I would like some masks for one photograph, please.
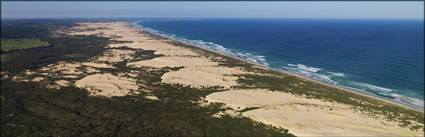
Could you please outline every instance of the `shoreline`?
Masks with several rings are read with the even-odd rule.
[[[165,36],[148,31],[146,31],[142,28],[136,25],[132,24],[141,21],[131,21],[127,24],[131,27],[137,29],[141,31],[146,32],[151,34],[165,39],[183,43],[192,47],[192,48],[196,48],[210,52],[216,53],[217,54],[235,59],[254,65],[267,69],[272,70],[277,72],[304,79],[305,80],[312,81],[319,84],[330,87],[335,88],[348,92],[363,96],[382,101],[405,108],[421,112],[424,112],[425,110],[422,108],[402,102],[398,102],[387,98],[375,95],[371,93],[368,93],[364,91],[354,89],[347,87],[342,87],[335,85],[328,84],[328,83],[317,80],[301,75],[287,71],[273,68],[251,61],[232,56],[210,49],[185,42],[181,41]]]

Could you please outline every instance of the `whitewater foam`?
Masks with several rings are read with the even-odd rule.
[[[387,93],[391,92],[393,90],[386,88],[377,86],[369,84],[357,82],[351,82],[355,85],[357,85],[363,88],[367,88],[375,91],[379,91]]]
[[[377,94],[388,97],[397,102],[423,109],[424,107],[423,100],[411,97],[405,96],[395,93],[393,92],[397,92],[393,89],[392,89],[381,87],[374,85],[364,83],[356,82],[350,82],[354,85],[360,86],[359,87],[354,89],[361,89],[361,91],[363,91],[367,89],[377,92],[376,94]]]
[[[293,64],[288,64],[288,66],[298,67],[297,68],[299,69],[308,71],[312,72],[316,72],[322,69],[319,68],[309,67],[305,65],[301,64],[295,64],[297,65]]]
[[[323,69],[312,67],[311,67],[301,64],[286,64],[288,65],[282,68],[282,69],[287,71],[301,75],[312,78],[316,80],[324,82],[330,84],[337,85],[338,83],[338,82],[331,79],[332,75],[328,75],[320,73],[318,72]]]
[[[326,72],[332,75],[341,77],[345,76],[344,73],[341,73],[331,72],[328,71]]]
[[[197,46],[209,49],[235,57],[236,57],[254,62],[265,66],[269,66],[265,58],[265,56],[257,55],[253,53],[245,52],[241,52],[237,50],[228,49],[221,45],[213,43],[214,42],[207,42],[200,40],[192,40],[177,36],[174,34],[159,31],[151,28],[145,27],[136,23],[132,23],[132,25],[140,28],[146,31],[160,35],[164,37],[170,38],[174,40],[180,41],[191,44]]]
[[[399,94],[398,94],[393,93],[389,95],[395,99],[393,100],[399,100],[397,101],[403,102],[409,104],[410,104],[421,107],[423,108],[424,106],[423,101],[419,99],[408,97],[399,95]]]

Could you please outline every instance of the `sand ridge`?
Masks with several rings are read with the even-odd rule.
[[[187,67],[206,66],[212,66],[219,65],[215,62],[212,62],[207,59],[203,58],[187,57],[158,57],[150,60],[146,60],[135,62],[131,62],[126,65],[129,66],[134,66],[136,67],[147,66],[160,68],[165,67]]]
[[[125,96],[125,95],[137,93],[138,86],[136,84],[133,80],[116,76],[107,73],[105,74],[95,74],[87,76],[82,79],[77,81],[75,84],[77,87],[86,88],[90,91],[92,95],[99,95],[108,97],[117,96]]]
[[[234,86],[238,85],[236,81],[238,78],[230,74],[240,74],[241,70],[234,68],[219,67],[211,66],[207,66],[209,67],[202,66],[204,67],[189,67],[181,69],[177,71],[173,71],[168,73],[165,73],[161,78],[163,83],[178,84],[190,85],[194,87],[200,87],[204,86],[211,87],[217,86],[227,88]]]

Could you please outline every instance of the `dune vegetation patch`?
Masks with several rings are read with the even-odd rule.
[[[13,50],[19,50],[32,48],[49,46],[49,43],[45,41],[41,41],[40,39],[35,38],[17,39],[3,39],[2,37],[1,42],[1,51],[3,52],[7,52]]]

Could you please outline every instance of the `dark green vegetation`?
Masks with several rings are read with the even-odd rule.
[[[40,41],[39,39],[33,38],[30,38],[26,39],[1,39],[1,51],[3,52],[7,52],[13,50],[19,50],[33,48],[38,47],[42,47],[49,46],[49,43],[44,41]]]
[[[269,69],[265,69],[257,66],[252,63],[213,52],[209,52],[197,47],[191,46],[185,43],[173,41],[169,43],[179,46],[190,48],[205,56],[214,57],[221,56],[223,59],[218,60],[221,66],[234,67],[239,67],[248,71],[260,73],[265,75],[246,74],[234,75],[239,77],[238,82],[241,86],[232,87],[238,89],[262,88],[274,91],[281,91],[290,93],[296,95],[328,101],[351,105],[355,111],[367,114],[373,117],[378,117],[382,115],[390,121],[398,121],[402,127],[408,127],[412,130],[424,130],[423,126],[412,122],[413,120],[424,125],[424,112],[414,110],[402,107],[379,100],[343,90],[328,85],[313,81],[304,79],[299,77],[278,71]],[[250,110],[241,110],[245,112]],[[249,109],[257,109],[255,108],[246,108]]]
[[[1,132],[2,136],[16,136],[20,135],[27,136],[292,136],[283,132],[288,130],[277,129],[260,123],[254,122],[246,118],[234,118],[226,116],[219,118],[213,118],[211,115],[221,110],[220,104],[201,107],[192,101],[213,91],[198,91],[191,88],[173,85],[161,85],[154,91],[162,101],[152,101],[139,96],[115,97],[111,99],[99,97],[88,96],[88,92],[80,89],[71,87],[58,90],[54,90],[46,89],[34,83],[19,83],[6,80],[2,82],[1,93]]]
[[[210,117],[221,110],[223,104],[218,103],[203,107],[199,106],[200,97],[204,97],[210,93],[219,91],[218,88],[195,89],[179,85],[159,84],[161,75],[168,71],[181,69],[183,67],[171,68],[165,68],[155,71],[146,72],[146,68],[135,69],[142,72],[138,77],[146,86],[142,88],[150,91],[160,100],[154,101],[144,98],[146,93],[131,96],[107,98],[90,96],[86,90],[72,87],[58,89],[48,89],[38,83],[12,81],[10,78],[26,69],[37,69],[48,64],[64,61],[74,60],[81,61],[100,54],[105,50],[104,46],[111,42],[106,38],[91,36],[67,36],[51,37],[50,32],[56,29],[65,28],[73,25],[72,21],[51,24],[39,23],[22,24],[18,25],[12,24],[7,24],[1,28],[10,28],[6,31],[2,30],[4,38],[37,38],[55,45],[55,48],[35,49],[6,53],[8,57],[7,61],[2,61],[2,72],[8,71],[9,78],[1,80],[1,136],[111,136],[294,136],[287,133],[288,130],[276,128],[253,121],[247,118],[224,116],[220,118]],[[151,50],[141,50],[136,53],[136,60],[140,60],[157,57]],[[127,60],[113,65],[119,70],[105,69],[101,72],[113,73],[130,71],[125,67]],[[19,35],[22,30],[33,33]]]

